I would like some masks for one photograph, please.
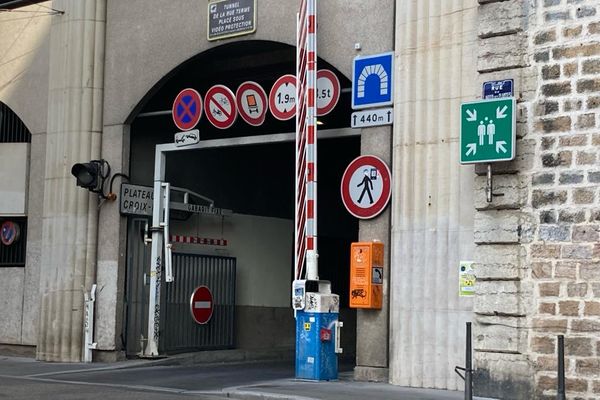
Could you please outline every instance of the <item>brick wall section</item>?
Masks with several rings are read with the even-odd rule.
[[[531,32],[533,43],[533,62],[538,74],[538,91],[533,107],[533,124],[530,136],[535,142],[535,157],[528,190],[529,194],[528,205],[535,220],[533,241],[527,246],[527,255],[531,268],[528,272],[533,286],[534,308],[531,320],[533,328],[529,336],[530,355],[535,367],[536,399],[556,399],[556,334],[566,334],[566,350],[567,386],[569,399],[599,399],[600,392],[600,163],[600,2],[593,0],[538,0],[537,28]]]
[[[535,1],[513,0],[479,0],[479,43],[478,66],[480,82],[512,78],[515,80],[515,96],[517,100],[517,152],[515,161],[493,164],[494,192],[503,196],[494,196],[492,204],[486,201],[486,165],[477,165],[475,169],[475,237],[476,249],[474,257],[477,276],[477,294],[474,305],[475,317],[473,341],[476,372],[475,379],[475,393],[482,396],[516,400],[533,399],[535,376],[529,353],[531,332],[527,328],[531,322],[535,291],[527,258],[528,246],[536,235],[537,218],[529,206],[531,171],[534,166],[536,142],[531,133],[533,103],[538,89],[538,69],[532,65],[531,29],[537,18]],[[536,347],[546,351],[550,343],[535,342]]]

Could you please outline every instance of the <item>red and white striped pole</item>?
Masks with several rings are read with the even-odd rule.
[[[304,265],[306,261],[306,279],[314,280],[318,279],[317,226],[317,156],[316,97],[317,47],[316,24],[317,20],[316,9],[316,0],[302,0],[298,20],[297,47],[297,79],[296,138],[296,207],[295,218],[296,222],[295,241],[295,279],[302,279]]]

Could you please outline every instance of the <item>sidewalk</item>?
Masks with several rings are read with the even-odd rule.
[[[463,400],[464,396],[463,392],[426,389],[407,388],[381,383],[355,382],[351,371],[340,372],[339,381],[325,382],[302,381],[294,379],[294,362],[277,360],[255,362],[213,363],[191,362],[190,356],[176,357],[157,360],[131,360],[114,363],[72,364],[39,362],[32,359],[13,357],[0,357],[0,378],[12,377],[27,381],[38,382],[52,382],[74,385],[114,387],[142,391],[183,395],[182,398],[230,398],[242,400],[419,400]]]

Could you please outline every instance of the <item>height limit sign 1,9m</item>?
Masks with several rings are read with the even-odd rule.
[[[486,163],[512,160],[515,156],[516,124],[516,102],[514,98],[498,99],[464,103],[461,106],[460,162],[463,164],[480,163]]]

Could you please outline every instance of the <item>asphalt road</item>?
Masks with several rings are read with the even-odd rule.
[[[139,388],[97,385],[92,383],[82,384],[63,383],[51,380],[23,379],[12,377],[0,377],[0,399],[15,400],[174,400],[191,399],[214,400],[218,398],[212,396],[196,394],[180,394],[158,389],[144,390]]]
[[[406,388],[381,383],[353,382],[351,366],[342,366],[339,380],[330,382],[303,381],[294,379],[294,361],[247,362],[243,363],[184,364],[168,365],[174,361],[168,359],[157,362],[134,360],[110,364],[95,363],[85,364],[44,363],[24,358],[0,357],[0,399],[21,400],[158,400],[191,399],[214,400],[222,399],[301,400],[323,399],[328,400],[443,400],[459,400],[465,397],[462,392]]]

